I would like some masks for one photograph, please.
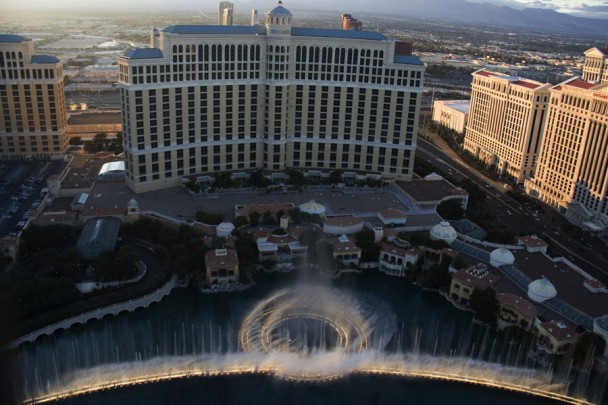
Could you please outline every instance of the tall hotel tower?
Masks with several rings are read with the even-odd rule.
[[[405,44],[389,40],[379,33],[353,30],[336,30],[292,27],[292,14],[280,3],[266,14],[265,26],[216,26],[178,25],[152,31],[151,48],[128,50],[119,59],[127,185],[137,193],[180,185],[184,177],[261,169],[271,172],[294,168],[314,173],[341,170],[383,178],[410,180],[412,176],[424,67],[418,58],[407,53]]]
[[[582,76],[588,80],[574,78],[552,87],[549,110],[536,177],[531,181],[525,183],[527,191],[564,212],[568,221],[593,231],[608,231],[608,70],[606,66],[606,53],[596,48],[585,51],[586,60]]]
[[[67,123],[64,94],[64,80],[60,61],[54,57],[34,54],[33,40],[17,35],[0,35],[0,98],[2,109],[0,113],[0,159],[58,158],[66,149],[67,143],[65,135]]]
[[[483,69],[473,73],[471,102],[464,145],[465,149],[494,168],[502,175],[508,175],[523,184],[525,178],[534,174],[549,96],[550,85],[493,72]]]
[[[219,25],[229,26],[233,25],[233,11],[234,3],[227,1],[219,1]]]

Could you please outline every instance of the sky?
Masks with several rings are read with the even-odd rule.
[[[485,2],[509,6],[520,9],[526,7],[542,8],[584,17],[608,19],[608,0],[468,0],[480,3]],[[101,2],[88,0],[0,0],[0,10],[14,8],[20,9],[29,8],[47,9],[52,8],[72,8],[76,7],[99,8],[124,7],[125,0],[105,0]],[[217,5],[218,0],[130,0],[126,2],[129,8],[136,7],[144,7],[148,8],[155,7],[213,7]],[[351,0],[333,0],[329,1],[313,0],[285,0],[285,6],[295,8],[310,8],[315,4],[327,9],[344,9],[349,7]],[[237,5],[246,9],[257,8],[261,9],[270,8],[275,2],[271,0],[231,0]],[[368,2],[381,10],[384,3],[388,6],[395,3],[395,0],[379,0],[375,2]],[[407,2],[403,3],[397,1],[406,7]]]

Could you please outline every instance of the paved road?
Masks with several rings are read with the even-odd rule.
[[[522,234],[543,233],[550,237],[554,253],[568,258],[608,286],[608,261],[604,256],[607,248],[604,241],[596,239],[592,248],[588,247],[561,232],[561,225],[568,223],[562,216],[549,206],[543,206],[545,212],[536,214],[504,194],[505,190],[499,182],[495,182],[469,167],[450,150],[441,149],[419,138],[417,152],[420,157],[430,162],[437,168],[449,174],[457,181],[467,178],[479,185],[485,192],[487,197],[486,206],[493,212],[518,235]]]

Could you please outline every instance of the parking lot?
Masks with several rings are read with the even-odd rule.
[[[41,192],[46,186],[46,179],[48,175],[55,172],[61,168],[62,162],[50,161],[9,161],[0,163],[0,235],[7,235],[16,236],[28,225],[30,210],[38,207],[42,200]]]

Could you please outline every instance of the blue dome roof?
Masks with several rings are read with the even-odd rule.
[[[291,12],[287,9],[282,6],[282,1],[279,1],[277,6],[269,11],[269,12],[266,14],[271,15],[292,16]]]

